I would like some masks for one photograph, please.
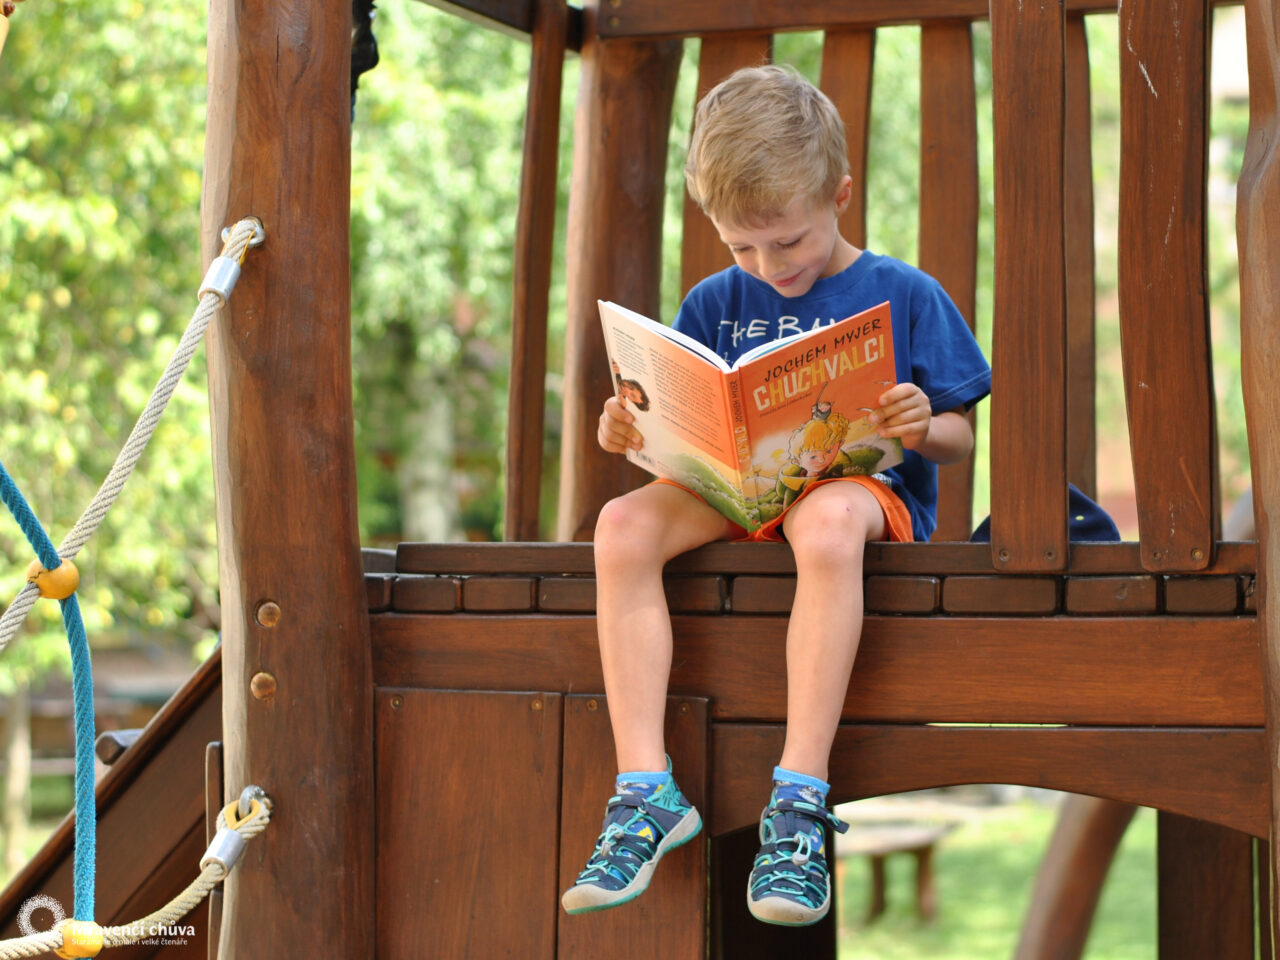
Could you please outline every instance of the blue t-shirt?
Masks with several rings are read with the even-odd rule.
[[[935,414],[971,406],[990,392],[990,368],[957,308],[935,279],[898,259],[863,251],[849,267],[834,276],[817,280],[809,292],[799,298],[787,298],[735,266],[708,277],[692,288],[679,310],[672,326],[716,351],[730,364],[752,347],[838,321],[888,300],[891,308],[897,380],[916,383],[926,394]],[[892,488],[910,510],[914,538],[926,541],[936,527],[937,465],[906,449],[903,463],[886,471]]]

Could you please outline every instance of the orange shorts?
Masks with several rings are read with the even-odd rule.
[[[882,540],[892,542],[914,542],[910,514],[904,503],[889,487],[879,480],[869,476],[856,475],[845,477],[836,477],[819,480],[811,484],[801,493],[795,503],[821,485],[838,482],[853,482],[861,485],[870,491],[880,504],[885,519],[885,531]],[[748,531],[733,524],[742,535],[732,538],[733,542],[785,542],[782,529],[782,523],[786,516],[785,512],[754,531]],[[705,503],[705,499],[695,492],[672,480],[657,477],[652,483],[667,484],[684,490]]]

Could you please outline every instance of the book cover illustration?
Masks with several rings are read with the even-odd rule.
[[[833,324],[766,344],[743,355],[732,369],[713,351],[674,330],[612,303],[599,303],[616,390],[645,440],[640,450],[627,450],[627,458],[655,475],[672,479],[697,493],[722,514],[750,531],[779,516],[814,482],[832,477],[873,474],[902,461],[900,441],[881,439],[867,419],[881,394],[896,382],[888,302]]]

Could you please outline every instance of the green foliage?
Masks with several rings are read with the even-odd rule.
[[[112,6],[71,1],[26,4],[15,14],[0,73],[0,194],[7,199],[0,221],[0,334],[7,362],[0,370],[0,455],[56,543],[72,525],[105,476],[189,319],[200,274],[198,215],[204,105],[204,9],[126,4]],[[202,359],[175,396],[138,472],[102,528],[78,558],[82,574],[80,597],[91,638],[116,640],[159,632],[190,644],[205,635],[215,600],[216,562]],[[0,661],[0,683],[22,680],[66,656],[57,605],[39,603],[26,633]],[[0,591],[7,599],[17,592],[31,550],[7,514],[0,522]]]

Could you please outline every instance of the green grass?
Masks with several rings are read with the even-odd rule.
[[[1006,960],[1013,956],[1035,875],[1056,818],[1056,807],[1025,801],[994,809],[989,816],[963,825],[940,842],[934,859],[939,918],[927,925],[918,920],[914,907],[914,861],[902,855],[888,857],[888,911],[870,926],[864,922],[869,896],[869,868],[864,857],[849,865],[847,890],[838,891],[841,928],[839,960]],[[1155,813],[1145,808],[1137,814],[1124,839],[1106,882],[1085,953],[1085,960],[1155,960]]]

